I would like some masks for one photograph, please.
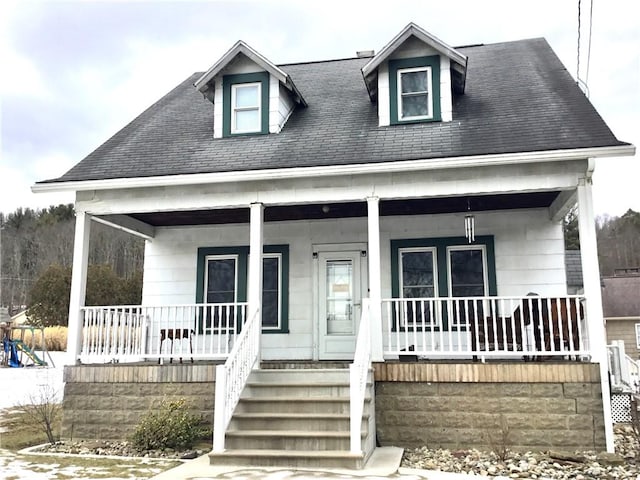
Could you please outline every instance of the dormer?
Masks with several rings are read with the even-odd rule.
[[[239,41],[227,52],[204,74],[193,84],[214,106],[214,138],[273,133],[279,133],[297,105],[306,107],[306,103],[294,84],[289,75],[242,41]]]
[[[389,43],[362,68],[362,72],[370,98],[378,104],[379,125],[384,126],[409,123],[442,121],[448,122],[453,120],[453,94],[464,94],[466,74],[467,57],[411,22]]]

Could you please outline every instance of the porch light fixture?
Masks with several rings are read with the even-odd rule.
[[[465,236],[470,244],[475,241],[475,220],[474,215],[470,213],[471,208],[470,207],[470,201],[471,200],[467,199],[467,209],[468,213],[465,216],[464,222],[465,228]]]

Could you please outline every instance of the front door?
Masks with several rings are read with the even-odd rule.
[[[356,339],[360,319],[362,292],[366,290],[366,259],[362,257],[363,250],[327,251],[318,253],[318,306],[319,348],[318,355],[320,360],[352,360],[355,349]]]

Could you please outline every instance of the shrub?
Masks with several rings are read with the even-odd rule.
[[[132,435],[131,440],[136,447],[142,450],[149,450],[171,448],[177,449],[184,448],[191,448],[206,432],[200,426],[202,418],[189,412],[187,403],[185,399],[171,400],[164,400],[158,410],[151,410],[141,419]]]

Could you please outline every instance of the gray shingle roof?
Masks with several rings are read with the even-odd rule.
[[[602,282],[603,286],[602,291],[603,313],[605,318],[612,317],[640,317],[640,275],[625,275],[626,276],[603,277]]]
[[[279,134],[213,139],[213,106],[191,85],[202,73],[192,75],[62,176],[46,182],[74,181],[298,167],[368,163],[475,155],[625,145],[618,141],[580,90],[543,38],[458,49],[469,57],[465,94],[454,98],[453,122],[378,127],[377,106],[370,102],[360,69],[369,59],[350,59],[279,66],[289,74],[309,104],[307,108],[298,107]]]
[[[568,287],[580,288],[583,287],[583,282],[582,267],[581,254],[580,250],[565,250],[565,263],[567,282]]]

